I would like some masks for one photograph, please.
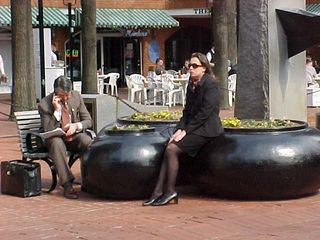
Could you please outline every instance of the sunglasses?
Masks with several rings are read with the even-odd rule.
[[[191,66],[194,70],[195,69],[199,67],[201,67],[204,65],[199,65],[195,63],[191,64],[188,65],[189,69]]]

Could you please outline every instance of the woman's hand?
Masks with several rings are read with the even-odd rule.
[[[177,142],[181,140],[186,134],[185,130],[178,129],[172,136],[169,141],[170,144],[173,140],[174,141]]]
[[[182,130],[179,135],[177,135],[174,139],[175,142],[177,142],[181,140],[186,134],[186,131],[184,130]]]

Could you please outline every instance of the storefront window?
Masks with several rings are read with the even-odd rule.
[[[165,43],[165,61],[166,69],[170,69],[179,70],[183,66],[185,59],[188,59],[193,52],[200,52],[205,54],[209,51],[211,47],[210,32],[210,28],[196,27],[190,27],[186,28],[183,28],[178,31],[169,38]]]
[[[76,34],[73,39],[73,48],[72,53],[71,53],[70,52],[69,46],[69,42],[68,40],[65,44],[65,56],[66,60],[65,61],[67,66],[67,76],[70,77],[70,54],[71,54],[72,54],[73,68],[73,80],[76,81],[80,81],[81,79],[81,51],[80,38],[80,34]]]

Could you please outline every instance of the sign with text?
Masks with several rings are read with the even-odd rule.
[[[148,36],[149,32],[148,30],[136,29],[127,29],[129,30],[125,30],[124,33],[124,37],[144,37]]]
[[[183,9],[173,9],[165,10],[166,13],[171,16],[176,17],[210,17],[211,13],[211,9],[209,8],[187,8]]]

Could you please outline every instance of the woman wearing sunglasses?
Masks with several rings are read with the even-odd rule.
[[[186,105],[182,117],[177,125],[176,130],[170,139],[165,151],[164,156],[156,186],[150,199],[143,203],[144,206],[160,206],[165,205],[171,202],[178,203],[178,195],[175,189],[175,185],[179,164],[178,158],[183,152],[194,158],[199,150],[214,137],[218,136],[223,133],[223,130],[219,116],[219,95],[218,84],[213,80],[210,64],[204,54],[198,53],[192,53],[189,65],[190,75],[190,79],[186,96]]]

